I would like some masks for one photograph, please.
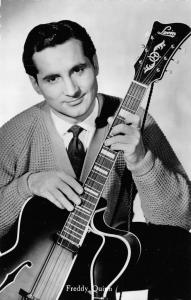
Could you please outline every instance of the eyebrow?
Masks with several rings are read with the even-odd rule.
[[[77,64],[73,67],[72,66],[71,71],[75,70],[77,68],[82,67],[86,67],[88,65],[85,61],[85,63],[81,63]]]
[[[69,73],[70,73],[74,72],[77,68],[81,67],[85,67],[84,68],[88,66],[88,63],[86,62],[84,63],[80,63],[75,65],[70,69]],[[43,77],[42,79],[44,80],[48,80],[48,79],[60,77],[60,74],[58,73],[53,74],[55,73],[51,74],[49,74]]]
[[[46,81],[47,80],[54,78],[60,77],[60,74],[49,74],[45,76],[42,78],[42,79]]]

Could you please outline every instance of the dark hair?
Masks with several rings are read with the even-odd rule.
[[[33,61],[32,57],[35,52],[38,52],[48,47],[53,47],[61,44],[72,38],[74,38],[81,41],[84,53],[84,54],[90,61],[93,65],[93,57],[96,52],[95,47],[90,37],[86,31],[84,27],[75,22],[68,20],[63,20],[58,22],[53,22],[45,24],[41,24],[33,28],[29,33],[25,42],[24,47],[23,56],[22,58],[25,70],[27,74],[31,75],[36,78],[38,71]]]

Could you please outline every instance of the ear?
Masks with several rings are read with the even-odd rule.
[[[34,89],[37,93],[41,95],[41,93],[42,95],[41,90],[39,86],[37,81],[33,76],[29,75],[29,78]]]
[[[96,77],[98,75],[99,71],[99,67],[97,55],[95,54],[93,57],[93,63],[96,74]]]

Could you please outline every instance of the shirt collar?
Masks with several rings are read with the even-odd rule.
[[[83,121],[77,124],[87,131],[90,132],[94,132],[95,130],[95,121],[98,115],[98,101],[96,97],[95,101],[95,105],[93,110],[91,114]],[[66,133],[71,126],[71,123],[68,122],[54,113],[52,109],[50,109],[51,116],[52,118],[56,128],[59,134],[62,136]]]

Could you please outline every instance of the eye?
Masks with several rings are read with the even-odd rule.
[[[86,68],[86,64],[82,64],[82,65],[75,66],[73,69],[73,72],[79,74],[83,73],[83,72]]]
[[[53,84],[59,81],[60,77],[61,76],[53,75],[48,77],[47,76],[46,80],[48,83]]]

